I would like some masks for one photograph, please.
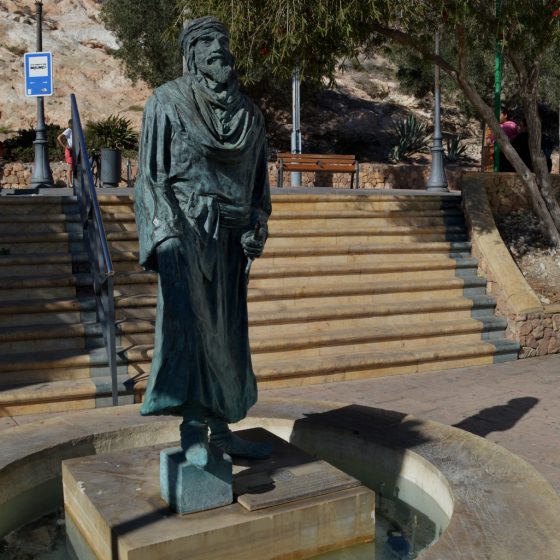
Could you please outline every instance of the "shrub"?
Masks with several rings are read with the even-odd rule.
[[[34,159],[34,149],[33,142],[35,141],[36,133],[34,129],[22,129],[18,130],[15,136],[7,139],[3,142],[4,150],[4,159],[8,161],[15,161],[32,162]],[[50,161],[58,161],[63,159],[63,152],[56,140],[63,130],[59,125],[51,124],[46,125],[48,151]]]
[[[454,163],[466,158],[467,145],[462,142],[462,137],[459,135],[454,135],[446,138],[446,147],[445,154],[448,161]]]
[[[138,134],[133,128],[130,120],[123,116],[119,115],[111,115],[105,119],[97,121],[91,121],[87,123],[84,130],[87,147],[90,152],[98,152],[103,148],[107,148],[119,150],[136,150],[138,145]]]
[[[393,121],[394,129],[394,138],[395,144],[389,154],[389,160],[393,162],[397,162],[408,158],[416,153],[428,151],[428,140],[427,125],[419,121],[413,115],[409,115],[406,120],[397,122]]]

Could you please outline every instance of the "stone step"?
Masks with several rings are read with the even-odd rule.
[[[319,324],[300,323],[297,328],[284,324],[273,332],[268,325],[252,326],[250,330],[251,349],[255,360],[274,361],[288,359],[298,360],[303,357],[372,351],[401,350],[407,348],[436,345],[447,342],[452,345],[483,340],[503,338],[503,332],[507,324],[503,319],[494,317],[454,319],[443,321],[415,321],[411,316],[411,323],[379,326],[379,322],[356,321],[353,325],[342,327],[335,322]],[[127,348],[138,345],[153,345],[154,321],[127,319],[118,323],[119,339],[120,346]],[[258,358],[262,354],[267,354]]]
[[[486,364],[515,359],[519,350],[519,344],[508,340],[497,340],[490,342],[482,342],[453,345],[445,344],[437,346],[413,349],[406,351],[372,352],[305,358],[296,361],[292,360],[255,364],[255,368],[261,388],[278,387],[347,380],[369,378],[380,376],[429,371]]]
[[[281,286],[269,285],[257,287],[250,283],[248,293],[248,301],[261,311],[278,309],[299,305],[303,299],[311,305],[330,305],[336,300],[336,304],[376,303],[382,294],[384,302],[415,298],[422,300],[435,298],[469,296],[485,293],[486,279],[475,277],[454,277],[428,278],[421,281],[408,279],[400,282],[375,280],[356,283],[342,282],[336,278],[321,278],[313,285]],[[157,275],[152,273],[133,273],[121,273],[116,276],[114,290],[116,296],[139,295],[153,295],[157,293]]]
[[[338,213],[319,212],[313,213],[275,213],[270,217],[269,224],[270,228],[276,231],[311,228],[332,230],[334,228],[360,228],[406,226],[410,226],[422,228],[433,227],[459,226],[464,228],[464,220],[461,212],[449,213],[438,211],[422,213],[372,212],[347,211]],[[114,214],[103,212],[103,220],[106,231],[128,230],[132,231],[136,229],[135,219],[133,213],[120,213]],[[60,223],[64,223],[63,218]]]
[[[305,357],[352,354],[369,351],[401,351],[413,348],[435,346],[447,343],[451,346],[483,340],[491,340],[502,338],[507,322],[500,318],[488,317],[478,320],[470,318],[459,320],[437,321],[428,322],[420,321],[397,325],[369,325],[357,324],[347,328],[339,328],[335,325],[313,331],[310,327],[303,332],[285,330],[280,336],[274,336],[265,326],[251,333],[251,349],[255,366],[288,359],[296,361]]]
[[[27,325],[13,325],[0,328],[0,356],[6,357],[10,354],[25,352],[32,342],[34,351],[57,350],[76,348],[98,347],[103,344],[101,326],[95,322],[75,322],[77,323],[56,324],[52,323]]]
[[[77,214],[79,211],[75,197],[69,197],[51,196],[47,197],[27,196],[17,195],[19,196],[4,196],[0,197],[0,219],[11,219],[17,216],[29,216],[70,215]]]
[[[468,298],[462,297],[454,299],[449,298],[440,300],[431,298],[424,301],[406,300],[392,302],[378,302],[368,305],[349,305],[342,308],[336,305],[336,299],[332,300],[332,305],[319,307],[298,305],[280,308],[273,313],[256,311],[253,304],[249,303],[249,323],[252,328],[261,326],[273,332],[276,327],[287,325],[290,330],[297,329],[299,324],[316,330],[316,324],[324,324],[326,329],[333,325],[358,324],[362,321],[364,325],[372,321],[374,327],[383,318],[383,324],[406,324],[418,317],[428,322],[455,318],[462,319],[471,317],[480,318],[491,316],[495,305],[495,298],[487,295],[476,295]],[[155,295],[140,295],[117,298],[115,304],[117,321],[132,319],[155,321],[156,299]],[[79,305],[80,313],[93,313],[95,309],[95,300],[75,300]],[[53,311],[53,306],[44,306],[46,315],[48,310]],[[2,307],[0,307],[0,317],[2,313]],[[64,299],[60,303],[66,303]]]
[[[323,285],[311,286],[303,285],[296,289],[271,286],[264,288],[254,288],[249,284],[248,300],[252,302],[274,302],[278,300],[307,300],[313,298],[336,297],[341,296],[368,295],[377,300],[378,296],[383,295],[383,300],[388,301],[387,297],[393,294],[429,293],[428,295],[441,291],[456,291],[461,295],[468,290],[472,293],[480,293],[480,289],[485,290],[486,280],[478,277],[468,278],[461,278],[454,277],[448,278],[426,280],[420,283],[409,279],[398,282],[365,282],[359,285],[346,285],[337,281],[333,282],[327,277]]]
[[[298,257],[306,258],[317,256],[375,255],[391,255],[391,259],[398,255],[412,255],[425,257],[429,255],[444,255],[451,258],[470,257],[471,246],[469,241],[453,242],[446,241],[440,242],[431,242],[417,241],[413,244],[393,243],[386,243],[352,244],[348,246],[330,244],[310,246],[304,243],[297,243],[292,246],[272,247],[267,244],[261,260],[282,257],[294,258]]]
[[[490,342],[468,343],[430,347],[391,350],[387,352],[366,352],[337,354],[315,357],[303,357],[296,361],[292,360],[259,362],[259,354],[255,354],[255,368],[260,388],[343,380],[454,367],[491,363],[495,360],[515,359],[519,346],[503,339]],[[35,384],[28,375],[30,371],[38,375],[53,372],[53,368],[40,370],[40,363],[36,363],[37,369],[21,368],[24,385],[12,386],[4,384],[5,389],[0,396],[0,414],[9,415],[72,409],[78,407],[88,408],[100,405],[99,398],[110,394],[110,384],[107,376],[103,381],[106,390],[98,392],[98,378],[83,379],[92,390],[87,406],[72,388],[83,387],[80,375],[85,375],[94,362],[85,354],[74,356],[59,357],[58,365],[72,366],[73,380],[57,380],[55,371],[49,383]],[[136,346],[122,352],[134,364],[127,369],[138,394],[145,386],[153,349],[148,346]],[[97,369],[104,366],[102,358],[97,365]],[[6,374],[0,373],[2,380]],[[82,404],[75,404],[77,399]]]
[[[381,303],[365,306],[300,307],[279,310],[275,313],[254,311],[249,304],[249,319],[252,337],[263,331],[267,337],[283,337],[292,333],[304,334],[337,329],[358,328],[377,329],[382,316],[384,327],[402,327],[419,320],[427,324],[453,319],[462,321],[474,316],[484,320],[492,310],[495,302],[491,296],[479,296],[473,300],[466,298],[451,300],[404,301],[391,304]],[[68,347],[83,346],[82,342],[68,343],[65,339],[70,338],[101,337],[101,328],[95,321],[95,299],[79,300],[75,298],[49,301],[36,301],[4,302],[0,307],[0,348],[6,348],[7,343],[12,346],[6,352],[16,353],[30,341],[48,340],[48,346],[42,348],[54,348],[52,339],[59,340]],[[152,296],[140,298],[123,298],[116,301],[117,335],[124,334],[152,333],[154,328],[156,298]],[[90,341],[86,346],[94,345]]]
[[[306,277],[360,277],[377,274],[382,275],[393,273],[413,273],[429,272],[441,274],[445,272],[450,271],[458,276],[463,276],[468,273],[476,273],[477,263],[476,259],[424,259],[418,256],[416,261],[390,261],[384,260],[369,264],[311,264],[305,263],[294,265],[280,265],[264,260],[257,260],[251,269],[251,282],[259,280],[272,279],[274,285],[278,280]]]
[[[465,230],[462,226],[437,226],[418,228],[407,226],[356,228],[349,227],[330,232],[320,229],[307,229],[280,231],[275,231],[271,223],[267,245],[275,246],[296,243],[300,238],[305,238],[306,243],[312,243],[316,245],[333,243],[340,244],[354,244],[369,243],[377,241],[385,242],[406,241],[442,242],[449,241],[467,241]],[[106,233],[109,242],[122,241],[137,241],[137,235],[135,231],[123,230]]]
[[[398,211],[402,212],[440,209],[457,208],[461,199],[457,196],[444,199],[436,197],[419,197],[407,195],[399,196],[388,196],[383,194],[370,196],[356,195],[342,195],[338,196],[330,195],[295,195],[291,194],[287,196],[272,196],[273,212],[293,211],[298,212],[307,212],[328,210],[333,211],[343,211],[359,209],[365,211]]]
[[[339,247],[331,245],[311,247],[304,247],[300,246],[281,248],[272,248],[267,245],[265,253],[253,263],[252,274],[258,269],[290,265],[303,266],[297,263],[302,261],[304,266],[319,266],[324,264],[333,265],[382,264],[387,262],[387,255],[391,255],[391,262],[397,263],[415,262],[419,259],[426,261],[437,261],[446,262],[450,259],[459,259],[470,258],[470,244],[465,242],[459,243],[420,243],[413,246],[404,246],[400,244],[375,244],[346,247]],[[112,254],[112,260],[118,270],[131,270],[138,261],[138,250],[120,251],[114,250]]]
[[[270,232],[291,231],[322,230],[332,231],[337,229],[343,231],[347,229],[354,230],[359,228],[365,230],[385,228],[411,228],[422,230],[434,228],[444,229],[449,228],[465,228],[464,218],[460,215],[454,216],[421,216],[411,217],[404,213],[396,217],[359,216],[343,218],[330,217],[326,218],[317,216],[312,218],[299,218],[298,214],[283,218],[276,215],[272,215],[268,224]]]
[[[4,387],[0,395],[0,416],[11,416],[52,412],[60,412],[72,410],[81,410],[111,405],[111,383],[110,376],[86,379],[74,379],[8,387]],[[129,388],[124,384],[129,380],[125,377],[121,377],[119,385],[119,404],[130,404],[134,403],[133,384]]]
[[[309,236],[291,235],[286,232],[271,232],[267,242],[267,248],[292,247],[297,244],[304,244],[308,246],[316,246],[333,245],[347,247],[357,245],[379,243],[383,244],[388,243],[392,244],[401,243],[413,244],[417,242],[443,242],[447,241],[464,242],[468,240],[465,232],[449,232],[445,230],[440,231],[424,232],[419,231],[413,232],[397,231],[396,227],[395,230],[384,230],[368,232],[356,231],[335,232],[331,235],[326,231],[315,232]]]
[[[82,226],[77,220],[75,221],[66,220],[63,218],[57,222],[53,221],[49,223],[36,221],[27,223],[0,221],[0,236],[12,235],[16,230],[19,235],[27,234],[34,235],[56,233],[80,233],[82,230]]]
[[[460,193],[451,193],[441,194],[416,191],[412,193],[404,191],[388,193],[387,191],[373,190],[363,193],[340,192],[300,193],[288,192],[284,189],[278,189],[272,188],[271,192],[274,211],[281,211],[285,209],[294,207],[303,210],[308,205],[316,205],[325,210],[341,210],[337,205],[348,205],[350,209],[364,209],[369,208],[386,210],[391,209],[410,211],[417,210],[425,210],[429,208],[448,209],[460,207],[461,199]],[[104,195],[98,191],[98,199],[102,209],[132,207],[134,198],[130,195]],[[311,210],[318,209],[312,206]]]

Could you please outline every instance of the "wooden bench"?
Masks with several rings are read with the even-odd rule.
[[[359,164],[354,155],[318,154],[304,154],[278,153],[276,166],[278,171],[278,179],[277,186],[282,189],[283,185],[284,171],[295,172],[317,172],[348,173],[352,173],[351,184],[351,189],[354,185],[358,189],[359,181]]]

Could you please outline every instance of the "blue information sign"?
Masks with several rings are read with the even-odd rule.
[[[52,56],[51,52],[34,52],[32,53],[25,53],[24,58],[25,80],[25,94],[27,97],[48,96],[53,95],[52,62]]]

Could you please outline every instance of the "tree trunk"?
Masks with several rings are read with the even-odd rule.
[[[511,144],[510,140],[501,128],[491,109],[465,79],[461,75],[457,74],[453,76],[471,103],[490,127],[494,136],[494,140],[499,144],[501,151],[510,162],[525,184],[535,212],[540,219],[543,233],[554,247],[560,247],[560,208],[551,193],[550,180],[544,156],[540,148],[540,121],[538,117],[538,110],[535,114],[539,129],[538,148],[544,165],[545,183],[542,191],[543,184],[537,181],[536,177],[527,167]]]
[[[542,130],[541,123],[538,111],[538,100],[536,86],[528,91],[522,90],[521,94],[529,135],[529,148],[535,176],[538,186],[549,211],[558,229],[560,229],[560,206],[554,194],[551,183],[550,176],[545,156],[542,150]]]

